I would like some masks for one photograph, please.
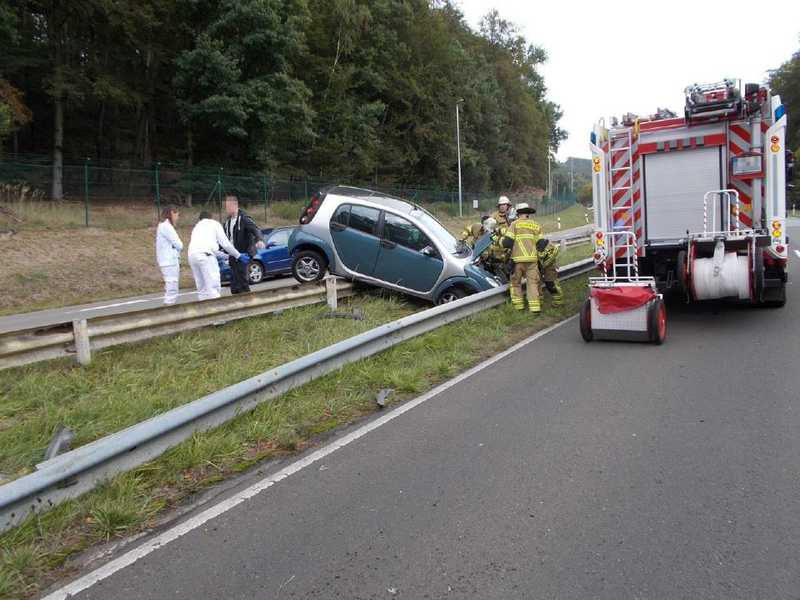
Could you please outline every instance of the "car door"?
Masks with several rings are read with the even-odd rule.
[[[353,204],[343,204],[337,208],[331,218],[330,225],[331,236],[337,255],[344,266],[351,271],[364,275],[372,275],[379,250],[379,238],[377,234],[377,230],[380,211],[374,208]]]
[[[435,246],[423,231],[409,220],[394,214],[384,212],[380,249],[373,277],[394,285],[421,292],[428,292],[434,287],[444,269],[444,262]]]
[[[291,269],[291,264],[292,260],[289,254],[288,247],[288,241],[291,229],[287,228],[274,231],[267,237],[265,249],[261,250],[259,254],[265,266],[265,270],[269,273],[274,273],[289,272]]]

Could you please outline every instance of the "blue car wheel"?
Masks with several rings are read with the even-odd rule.
[[[247,269],[248,279],[250,284],[256,284],[261,283],[264,279],[264,268],[262,264],[258,260],[253,260],[247,265]]]

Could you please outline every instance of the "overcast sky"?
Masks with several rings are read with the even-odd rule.
[[[777,67],[800,48],[800,0],[782,0],[770,2],[700,0],[659,2],[624,0],[604,2],[496,0],[458,0],[468,22],[476,28],[482,16],[495,7],[505,19],[515,22],[529,41],[545,48],[550,58],[542,70],[550,99],[561,105],[564,115],[559,125],[570,133],[558,152],[560,161],[570,156],[588,157],[588,139],[593,123],[600,117],[619,116],[627,112],[643,115],[653,114],[657,107],[667,107],[682,115],[684,87],[694,82],[705,83],[719,81],[727,77],[753,82],[765,81],[767,70]]]

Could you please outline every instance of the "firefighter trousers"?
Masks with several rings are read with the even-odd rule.
[[[522,292],[522,282],[526,281],[526,291],[529,311],[536,313],[541,312],[541,303],[539,295],[539,271],[537,262],[515,262],[510,282],[510,294],[513,307],[518,310],[524,310],[525,304]]]
[[[546,267],[540,267],[540,274],[545,286],[552,296],[553,306],[560,306],[563,302],[563,294],[558,278],[557,265],[553,263]]]

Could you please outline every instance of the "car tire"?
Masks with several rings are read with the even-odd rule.
[[[582,338],[586,342],[591,342],[593,339],[593,332],[591,326],[591,300],[587,298],[581,308],[580,315],[580,330]]]
[[[447,304],[458,300],[463,298],[467,296],[467,292],[461,288],[455,287],[450,287],[443,291],[438,297],[436,301],[437,305]]]
[[[295,253],[292,265],[292,274],[299,283],[309,283],[321,280],[324,276],[328,266],[327,261],[320,253],[313,250],[303,250]]]
[[[255,285],[263,282],[265,278],[265,269],[263,264],[257,260],[252,260],[247,266],[247,272],[248,280],[250,285]]]

